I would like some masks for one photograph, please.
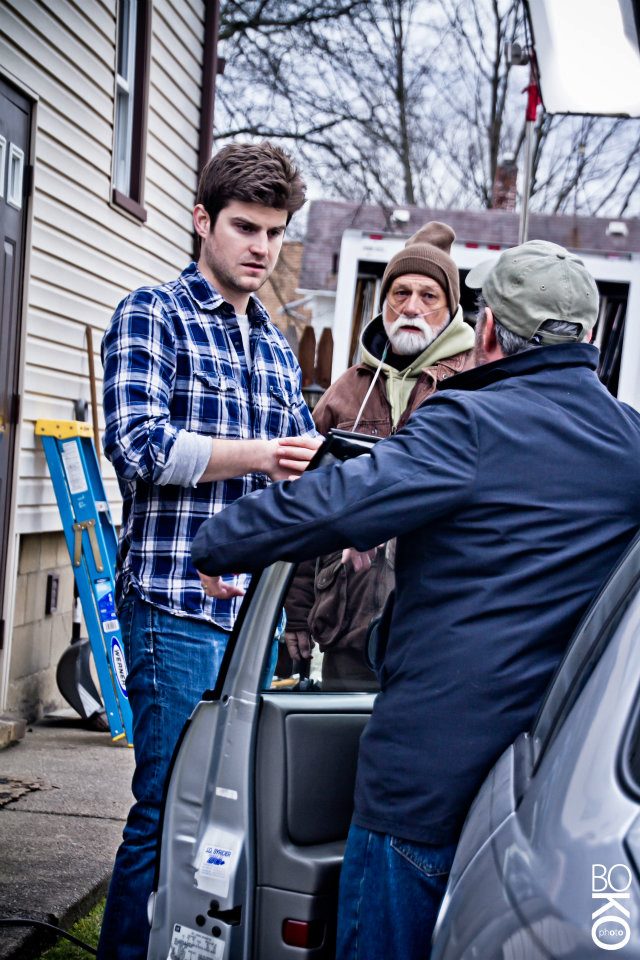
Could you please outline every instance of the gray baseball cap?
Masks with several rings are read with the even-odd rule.
[[[559,245],[544,240],[531,240],[503,252],[497,260],[485,261],[473,268],[464,281],[469,288],[481,290],[484,298],[500,323],[523,338],[545,344],[581,341],[594,326],[598,315],[598,291],[594,279],[587,270],[582,260]],[[539,330],[546,320],[560,320],[575,324],[581,329],[578,334],[559,334]]]

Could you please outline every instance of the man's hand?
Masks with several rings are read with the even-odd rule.
[[[315,644],[312,640],[309,632],[300,630],[285,630],[285,641],[289,654],[293,660],[301,660],[310,659],[312,655],[312,650]]]
[[[221,576],[209,576],[197,571],[206,595],[218,599],[231,599],[235,597],[244,596],[245,591],[233,584],[224,582]]]
[[[343,550],[341,560],[342,564],[346,566],[350,563],[356,572],[370,569],[377,553],[378,547],[377,547],[361,553],[354,548],[347,548]]]
[[[267,471],[272,480],[295,479],[305,470],[308,464],[323,441],[324,437],[298,436],[281,438],[268,442],[275,445],[273,450],[274,462],[273,468]]]

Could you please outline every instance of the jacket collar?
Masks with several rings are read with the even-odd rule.
[[[235,312],[232,306],[226,302],[217,289],[205,279],[195,262],[191,262],[180,274],[179,280],[187,289],[191,297],[198,305],[203,312],[217,312],[223,316],[234,316]],[[261,301],[252,293],[249,299],[247,314],[253,322],[269,322],[269,316]]]
[[[434,364],[425,368],[422,374],[430,375],[434,380],[441,380],[461,371],[468,365],[470,351],[464,351],[447,358],[439,360]],[[360,361],[355,367],[356,372],[369,375],[376,369],[372,364],[362,361]]]
[[[582,343],[568,343],[536,348],[464,371],[438,383],[438,390],[477,390],[503,380],[535,373],[542,371],[572,367],[585,367],[593,370],[597,369],[599,353],[595,346]]]

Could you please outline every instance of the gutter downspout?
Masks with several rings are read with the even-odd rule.
[[[198,178],[212,154],[216,83],[216,77],[224,72],[225,59],[218,57],[218,43],[220,19],[220,0],[205,0],[205,16],[200,118],[198,164]],[[198,236],[194,230],[193,237],[194,260],[198,260],[200,244]]]

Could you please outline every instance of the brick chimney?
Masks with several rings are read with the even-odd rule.
[[[506,155],[497,165],[492,191],[492,208],[498,210],[516,211],[517,166],[514,157],[510,155]]]

